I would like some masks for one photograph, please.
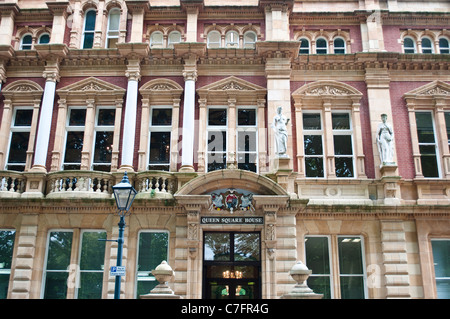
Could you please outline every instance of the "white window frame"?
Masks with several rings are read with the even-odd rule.
[[[168,35],[167,42],[167,48],[173,48],[174,46],[174,44],[180,43],[182,40],[182,35],[180,31],[176,30],[173,30],[175,31],[171,31]],[[176,36],[177,36],[176,40],[172,39]]]
[[[207,48],[221,48],[221,34],[220,32],[216,30],[213,30],[209,32],[207,36]],[[218,42],[215,42],[211,41],[211,37],[215,34],[217,34],[219,39],[218,38]]]
[[[239,48],[239,33],[235,30],[230,30],[226,33],[225,38],[225,48]]]
[[[226,168],[227,164],[226,160],[229,149],[228,145],[229,143],[228,131],[229,115],[229,107],[224,105],[215,105],[213,106],[208,106],[206,116],[206,137],[205,142],[206,146],[205,151],[206,149],[205,168],[206,172],[209,172],[208,168],[209,164],[209,159],[211,151],[209,151],[208,146],[208,142],[209,132],[225,132],[226,142],[224,147],[224,151],[219,152],[225,155],[225,159],[224,168]],[[211,125],[210,127],[209,123],[209,109],[225,109],[227,115],[226,124],[223,126],[216,125],[218,126]],[[218,151],[215,151],[215,156],[217,156]]]
[[[33,37],[31,33],[27,33],[23,35],[22,36],[20,42],[20,50],[29,50],[33,49]],[[31,38],[31,43],[27,44],[24,44],[23,42],[25,38],[25,37],[30,36]],[[26,48],[23,47],[26,46]]]
[[[9,163],[9,155],[11,146],[11,142],[13,133],[18,132],[28,132],[29,134],[29,140],[31,136],[31,128],[33,124],[31,121],[30,126],[15,126],[15,122],[18,109],[19,110],[31,110],[32,112],[32,119],[31,119],[33,122],[33,114],[34,110],[32,106],[16,106],[18,107],[14,107],[13,114],[11,122],[10,129],[8,144],[7,156],[6,157],[5,169],[8,169],[9,164],[17,166],[19,164]],[[25,162],[23,163],[24,169],[25,171],[26,165],[26,159],[25,157]],[[28,145],[28,150],[30,146],[31,145]]]
[[[66,118],[65,129],[65,135],[62,155],[63,153],[63,158],[61,168],[61,170],[64,170],[64,166],[67,165],[80,165],[80,170],[82,162],[81,164],[82,159],[81,158],[80,163],[70,162],[66,162],[65,153],[66,155],[67,139],[68,133],[73,131],[80,132],[84,132],[86,127],[86,118],[85,119],[85,125],[81,126],[70,126],[69,124],[71,112],[72,109],[85,109],[86,111],[86,116],[87,118],[87,107],[85,106],[69,106],[68,109]],[[86,143],[85,138],[83,133],[83,145]]]
[[[236,110],[236,149],[236,157],[237,165],[239,165],[239,154],[249,154],[249,156],[254,155],[255,157],[255,163],[256,169],[255,173],[259,173],[259,160],[258,156],[259,152],[258,147],[258,111],[257,107],[253,106],[239,106]],[[255,134],[255,151],[239,151],[239,132],[251,132]],[[239,125],[238,120],[239,114],[239,110],[243,109],[248,110],[253,110],[255,113],[255,125]]]
[[[95,13],[96,11],[96,9],[92,8],[87,10],[84,13],[83,25],[82,34],[81,45],[81,49],[91,49],[94,47],[90,48],[84,48],[84,42],[86,34],[88,33],[93,35],[93,44],[94,46],[95,36],[95,25],[97,16],[95,16],[94,30],[92,30],[86,31],[87,16],[88,12],[94,11]]]
[[[48,32],[46,32],[44,33],[39,36],[38,43],[41,44],[42,38],[42,37],[47,35],[49,37],[49,41],[48,43],[50,42],[51,36]]]
[[[136,268],[135,277],[135,287],[134,292],[135,298],[138,298],[137,293],[138,281],[156,281],[156,278],[150,273],[146,270],[142,271],[138,271],[139,254],[140,254],[139,248],[140,244],[139,242],[140,236],[143,233],[166,233],[168,237],[167,250],[166,255],[167,253],[167,258],[166,262],[169,258],[170,246],[170,232],[166,230],[152,229],[143,229],[145,230],[140,230],[137,235],[136,255],[135,270]]]
[[[347,114],[349,119],[349,123],[350,129],[335,129],[331,128],[332,132],[333,142],[334,143],[334,136],[350,136],[352,144],[352,152],[351,156],[347,155],[336,155],[334,151],[334,144],[333,145],[333,155],[335,159],[340,157],[347,158],[351,157],[352,159],[353,177],[338,177],[336,173],[336,178],[343,179],[355,179],[357,175],[356,170],[356,166],[355,143],[355,138],[352,120],[352,113],[347,110],[334,110],[330,113],[333,117],[333,114]],[[336,162],[335,164],[335,174],[336,172]]]
[[[433,269],[434,279],[434,287],[436,295],[436,298],[438,298],[437,284],[437,280],[445,280],[449,282],[450,284],[450,277],[437,277],[435,271],[435,267],[434,265],[436,264],[434,261],[435,257],[433,253],[432,246],[432,242],[443,241],[445,241],[450,242],[450,239],[448,238],[431,238],[430,241],[430,251],[433,263]]]
[[[315,42],[316,44],[316,52],[314,53],[319,54],[328,54],[329,52],[329,45],[328,40],[324,37],[318,37]],[[325,48],[318,48],[317,44],[319,40],[324,40],[326,45]],[[318,49],[320,50],[324,50],[327,52],[323,53],[318,53]]]
[[[321,126],[321,130],[304,129],[304,123],[302,128],[303,132],[303,138],[302,142],[304,153],[304,166],[305,178],[317,179],[319,178],[324,180],[327,176],[326,154],[325,139],[325,132],[323,114],[322,110],[304,110],[302,113],[302,119],[304,114],[319,114],[320,118]],[[304,139],[306,135],[320,135],[322,142],[322,156],[312,155],[307,155],[305,151]],[[313,157],[317,158],[320,157],[322,158],[323,171],[324,175],[321,177],[307,176],[306,169],[306,158]]]
[[[422,52],[420,53],[425,53],[424,50],[423,44],[424,40],[425,39],[429,41],[430,41],[430,47],[427,47],[426,50],[431,50],[431,52],[427,52],[427,54],[428,54],[432,53],[431,54],[435,53],[434,48],[434,44],[433,40],[429,37],[428,36],[424,36],[423,38],[422,36],[421,43],[421,50]]]
[[[346,40],[342,37],[338,36],[333,39],[333,46],[334,54],[346,54],[347,52],[346,44]],[[336,47],[336,40],[342,40],[343,44],[343,46],[341,47]],[[336,53],[336,49],[342,50],[345,52],[341,53]]]
[[[441,37],[440,36],[438,40],[439,52],[441,54],[449,54],[450,52],[450,42],[449,38],[442,36]],[[447,47],[443,47],[440,45],[440,41],[441,39],[445,39],[447,42]],[[442,53],[442,50],[446,50],[447,52]]]
[[[243,47],[248,49],[252,49],[255,48],[257,40],[257,36],[256,32],[249,30],[244,33],[243,40]],[[247,37],[251,33],[254,38],[254,42],[253,40],[251,41],[248,40]]]
[[[438,176],[434,177],[424,176],[425,178],[430,179],[438,179],[442,178],[441,159],[440,151],[439,146],[439,138],[437,134],[436,127],[435,113],[431,110],[424,110],[416,109],[414,116],[418,113],[427,113],[431,114],[432,127],[433,129],[434,143],[424,143],[417,140],[418,141],[418,145],[419,151],[420,152],[420,146],[434,146],[436,153],[436,161]],[[416,127],[418,127],[417,118],[416,120]],[[422,163],[421,161],[422,173],[423,175],[423,170]],[[416,129],[416,134],[418,134],[417,130]],[[422,156],[422,153],[419,155]]]
[[[150,107],[149,118],[149,129],[148,140],[147,144],[149,148],[148,149],[146,162],[146,166],[148,170],[155,170],[149,166],[167,166],[167,171],[170,171],[171,163],[171,156],[172,142],[172,138],[173,130],[172,132],[173,120],[173,107],[170,105],[155,105]],[[169,163],[154,163],[150,164],[151,142],[151,135],[155,132],[170,132],[169,147]],[[153,111],[157,109],[170,109],[172,112],[172,116],[170,125],[153,125],[152,121],[153,119]]]
[[[308,49],[307,47],[308,52],[306,53],[304,52],[302,53],[302,50],[305,50],[307,49],[305,48],[302,49],[301,44],[302,46],[302,42],[300,45],[299,52],[299,54],[309,54],[311,53],[311,42],[309,38],[305,37],[301,37],[297,40],[300,41],[307,41],[308,43]]]
[[[120,22],[121,14],[120,9],[116,8],[114,8],[109,11],[107,22],[107,27],[105,44],[105,48],[109,48],[109,40],[112,39],[119,39],[120,27]],[[117,14],[118,12],[118,29],[116,30],[111,30],[110,26],[111,24],[111,20],[112,16]]]
[[[116,117],[116,108],[111,106],[98,106],[100,107],[96,107],[96,111],[94,123],[93,139],[92,146],[91,154],[92,154],[91,158],[91,162],[90,164],[91,170],[94,170],[94,165],[103,165],[112,167],[111,166],[111,162],[109,163],[94,163],[95,153],[95,149],[97,134],[97,132],[101,132],[105,131],[114,133],[115,128],[115,124],[109,125],[99,125],[98,123],[100,110],[105,109],[110,109],[114,110]],[[111,153],[113,149],[113,144],[111,144]],[[114,135],[113,133],[113,137],[114,139]]]
[[[163,32],[157,30],[153,32],[152,32],[150,36],[150,43],[149,41],[150,48],[163,48],[164,46],[164,36]],[[160,34],[161,40],[160,42],[156,42],[154,38],[154,37]]]
[[[408,54],[413,54],[417,53],[417,45],[416,41],[413,37],[409,36],[405,36],[403,39],[403,53]],[[410,39],[413,43],[413,48],[409,47],[406,48],[404,44],[406,39]],[[415,51],[413,52],[406,52],[406,50],[410,50],[412,49]]]

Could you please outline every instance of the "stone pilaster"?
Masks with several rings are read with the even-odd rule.
[[[384,269],[384,275],[386,291],[386,298],[410,298],[410,285],[408,265],[407,246],[405,230],[403,221],[389,221],[381,221],[381,234],[382,254]]]

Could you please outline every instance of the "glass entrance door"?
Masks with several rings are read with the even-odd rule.
[[[261,299],[260,280],[261,265],[260,252],[260,233],[253,232],[249,233],[235,232],[204,232],[203,281],[203,297],[207,299]]]

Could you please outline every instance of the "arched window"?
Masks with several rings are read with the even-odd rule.
[[[220,31],[213,31],[209,32],[207,38],[207,47],[210,48],[220,48],[221,46],[221,36],[219,32]]]
[[[150,37],[150,48],[163,48],[163,33],[160,31],[156,31],[152,33]]]
[[[23,36],[21,40],[20,47],[21,50],[31,50],[32,48],[32,36],[31,34],[27,34]]]
[[[42,34],[39,38],[38,43],[41,44],[48,44],[50,41],[50,35],[47,33]]]
[[[337,54],[345,54],[346,52],[346,47],[345,42],[343,38],[342,38],[339,37],[334,39],[334,53]]]
[[[173,44],[182,42],[181,41],[181,33],[178,31],[173,31],[169,34],[168,39],[168,43],[167,47],[169,48],[173,48]]]
[[[306,38],[300,38],[299,41],[301,41],[300,50],[299,49],[299,54],[310,54],[310,43],[308,39]]]
[[[446,38],[442,37],[440,38],[439,39],[439,52],[442,54],[448,54],[450,53],[450,49],[449,40]]]
[[[404,49],[404,53],[416,53],[416,49],[415,42],[412,37],[405,37],[403,42]]]
[[[94,9],[89,9],[85,14],[85,18],[83,31],[83,35],[82,48],[84,49],[88,49],[93,47],[94,37],[95,28],[96,14],[96,10]]]
[[[316,54],[327,54],[328,52],[328,47],[327,40],[324,38],[320,38],[316,40]]]
[[[235,31],[230,31],[226,33],[225,42],[226,49],[227,48],[238,48],[239,46],[239,36],[237,32]]]
[[[252,49],[255,48],[257,37],[256,33],[252,31],[246,31],[244,35],[244,48],[248,48]]]
[[[114,8],[109,12],[107,29],[106,38],[106,48],[115,48],[119,38],[120,16],[120,11],[118,8]]]
[[[430,38],[424,37],[421,42],[422,46],[422,53],[434,53],[433,46],[432,42]]]

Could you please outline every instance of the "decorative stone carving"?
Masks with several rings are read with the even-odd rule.
[[[382,113],[381,117],[382,123],[379,124],[377,129],[376,138],[378,148],[381,162],[381,165],[394,165],[393,157],[394,147],[393,143],[394,133],[391,125],[387,123],[387,115]]]
[[[305,95],[335,95],[333,96],[342,95],[347,95],[352,94],[351,92],[345,89],[332,86],[328,85],[318,87],[309,89],[305,93]]]
[[[275,116],[273,120],[272,127],[275,133],[275,152],[278,157],[288,157],[287,153],[287,148],[288,134],[287,125],[290,119],[285,117],[282,113],[282,107],[278,106],[277,110],[277,114]]]

